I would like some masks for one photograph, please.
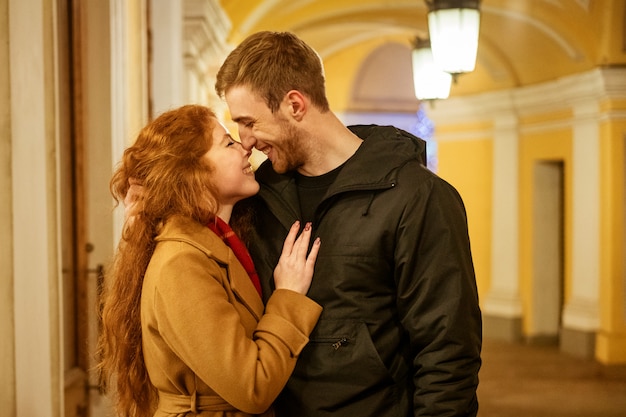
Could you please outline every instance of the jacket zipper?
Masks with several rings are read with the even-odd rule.
[[[320,338],[312,340],[311,341],[312,343],[323,344],[330,344],[331,346],[335,351],[348,344],[349,342],[348,338],[346,337],[341,337],[339,338]]]
[[[344,337],[343,337],[331,345],[335,349],[333,350],[337,350],[341,347],[346,344],[348,344],[348,339]]]

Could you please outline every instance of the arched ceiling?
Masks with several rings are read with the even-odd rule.
[[[624,24],[626,19],[626,2],[622,0],[481,0],[481,24],[476,71],[461,76],[451,91],[451,96],[460,96],[541,83],[601,66],[626,64]],[[221,5],[231,20],[232,28],[229,42],[235,45],[248,35],[260,30],[292,31],[314,47],[323,58],[328,79],[336,89],[342,86],[346,91],[339,93],[349,95],[351,87],[359,77],[364,61],[371,65],[370,55],[382,47],[394,44],[398,53],[409,55],[411,39],[416,36],[427,37],[427,7],[424,0],[222,0]],[[396,62],[410,63],[410,58],[399,58]]]

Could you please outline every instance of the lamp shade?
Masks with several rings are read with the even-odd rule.
[[[444,71],[454,74],[469,72],[473,71],[475,67],[478,43],[480,20],[480,14],[477,0],[435,0],[428,3],[429,8],[428,19],[429,34],[435,63]]]
[[[429,40],[418,40],[415,43],[412,52],[412,61],[414,85],[416,97],[420,100],[426,100],[445,99],[449,96],[452,78],[451,74],[443,71],[437,67],[434,63]]]

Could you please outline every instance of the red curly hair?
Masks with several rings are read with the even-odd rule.
[[[212,132],[217,123],[215,114],[208,108],[197,105],[188,105],[164,113],[142,129],[133,145],[125,150],[121,161],[110,181],[110,189],[116,204],[124,200],[129,188],[129,179],[138,180],[144,188],[140,213],[134,217],[132,222],[126,222],[113,262],[106,275],[101,307],[101,320],[102,328],[98,342],[99,370],[103,388],[114,387],[114,405],[120,417],[151,417],[155,411],[157,397],[155,389],[151,383],[143,360],[140,308],[142,286],[145,272],[155,247],[154,239],[163,223],[173,215],[182,215],[206,224],[215,216],[218,209],[212,169],[203,158],[212,145]]]

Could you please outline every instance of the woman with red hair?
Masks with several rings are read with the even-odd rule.
[[[254,266],[244,244],[229,224],[233,206],[237,201],[255,194],[259,188],[249,161],[250,153],[231,137],[210,109],[197,105],[188,105],[164,113],[142,129],[133,145],[126,150],[109,184],[116,202],[123,201],[133,180],[142,184],[141,209],[125,225],[116,255],[106,277],[102,309],[102,330],[99,341],[100,369],[104,383],[115,388],[114,404],[119,415],[128,417],[169,416],[221,416],[274,415],[271,405],[285,384],[321,313],[321,307],[307,296],[320,243],[317,238],[308,254],[311,229],[308,223],[298,237],[300,226],[296,221],[285,241],[282,254],[274,274],[276,289],[264,308]]]

